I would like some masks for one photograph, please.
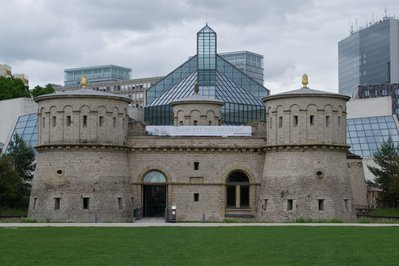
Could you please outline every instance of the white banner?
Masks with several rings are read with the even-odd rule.
[[[161,136],[226,136],[224,137],[233,136],[252,136],[252,126],[146,126],[146,132],[148,135]]]

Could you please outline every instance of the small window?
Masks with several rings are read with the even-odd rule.
[[[212,121],[209,121],[208,124],[210,127],[212,125]]]
[[[341,124],[341,118],[342,117],[338,116],[338,126],[342,125]]]
[[[194,126],[197,126],[198,121],[196,120],[194,120],[193,123]]]
[[[45,117],[43,117],[42,120],[42,128],[45,128]]]
[[[283,125],[283,117],[281,116],[279,116],[279,127],[280,129]]]
[[[83,127],[87,127],[87,115],[83,115]]]
[[[116,125],[116,117],[113,117],[113,126],[115,129]]]
[[[270,128],[272,128],[272,120],[273,122],[272,117],[270,117],[269,120],[270,124]]]
[[[52,116],[52,127],[56,127],[56,116]]]
[[[35,210],[37,202],[37,198],[35,197],[33,200],[33,204],[32,209]]]
[[[71,116],[66,116],[66,126],[70,126],[71,124]]]
[[[263,210],[267,210],[267,206],[268,200],[267,199],[263,199],[263,201],[262,206],[261,206]]]
[[[298,124],[298,117],[299,116],[295,115],[293,117],[293,125],[295,128]]]
[[[292,211],[293,209],[293,200],[292,199],[288,199],[287,202],[287,211]]]
[[[183,126],[183,121],[180,121],[179,124],[181,126]]]
[[[314,125],[314,115],[310,115],[310,125]]]
[[[104,123],[104,116],[99,116],[99,126],[102,127]]]
[[[118,202],[118,206],[119,210],[123,210],[122,198],[120,197],[117,198]]]
[[[130,199],[131,201],[131,205],[133,209],[134,203],[134,198],[132,197]]]
[[[197,202],[199,201],[199,193],[194,193],[194,201]]]
[[[123,129],[125,129],[125,118],[123,118]]]
[[[326,127],[329,127],[330,121],[330,117],[328,116],[326,116]]]
[[[319,199],[318,202],[318,210],[323,211],[324,209],[324,199]]]
[[[58,197],[56,198],[54,198],[54,210],[59,210],[60,208],[60,198]]]
[[[346,212],[347,211],[349,210],[348,201],[348,199],[344,199],[344,204]]]
[[[199,170],[199,162],[194,162],[194,170]]]
[[[83,199],[83,209],[89,209],[89,199],[91,198],[85,197]]]

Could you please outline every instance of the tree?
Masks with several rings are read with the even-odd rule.
[[[6,155],[2,155],[0,158],[0,204],[1,208],[13,208],[20,205],[21,195],[21,187],[23,187],[23,180],[18,175],[14,169],[12,159]]]
[[[24,85],[24,84],[21,80],[13,78],[14,77],[0,77],[0,100],[4,100],[23,97],[30,97],[30,94],[29,87]]]
[[[7,154],[11,159],[16,174],[20,177],[22,181],[19,188],[20,202],[22,206],[27,206],[31,189],[31,181],[33,177],[33,172],[35,168],[35,153],[32,147],[26,144],[27,143],[17,133],[10,142],[7,150]]]
[[[395,203],[399,198],[399,145],[395,147],[394,143],[393,143],[391,138],[388,138],[388,141],[383,143],[379,149],[373,154],[374,158],[373,160],[378,167],[368,166],[368,168],[375,177],[374,184],[378,187],[382,189],[382,191],[379,196],[379,201],[383,206],[388,208],[395,207]]]
[[[48,84],[44,87],[42,87],[38,85],[31,91],[32,96],[35,97],[42,95],[53,93],[56,92],[51,84]]]

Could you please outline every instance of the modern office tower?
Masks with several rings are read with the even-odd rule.
[[[264,70],[263,55],[262,55],[248,51],[238,51],[234,52],[221,53],[218,55],[222,57],[228,61],[250,77],[259,83],[263,85],[264,79]]]
[[[95,66],[79,68],[65,69],[64,72],[64,82],[65,86],[70,86],[79,85],[83,75],[86,75],[89,84],[90,83],[95,82],[110,81],[129,80],[132,70],[129,68],[113,65],[104,65],[102,66]]]
[[[146,104],[146,98],[145,100],[146,90],[159,81],[164,77],[150,77],[148,78],[142,78],[125,80],[115,81],[92,82],[87,84],[87,89],[92,89],[98,91],[107,92],[120,95],[131,98],[132,100],[131,106],[138,108],[143,108]],[[80,85],[75,85],[71,86],[57,87],[55,92],[67,91],[72,90],[76,90],[80,89]]]
[[[339,93],[351,96],[353,89],[360,85],[391,83],[399,83],[399,20],[394,18],[385,16],[383,19],[365,28],[359,28],[359,30],[351,33],[350,36],[344,39],[338,43],[338,48],[339,88]]]
[[[9,66],[5,64],[0,64],[0,76],[7,77],[13,77],[17,79],[19,79],[25,84],[23,85],[29,86],[29,79],[27,75],[25,74],[13,74],[12,72],[12,68]]]
[[[261,99],[269,94],[269,90],[221,56],[217,52],[217,34],[207,25],[197,33],[197,55],[191,57],[184,63],[156,84],[147,90],[147,104],[145,108],[145,122],[149,124],[158,125],[173,125],[173,114],[171,106],[169,105],[172,101],[189,96],[194,94],[194,86],[197,81],[199,85],[199,94],[205,96],[215,98],[224,102],[221,112],[223,124],[237,125],[254,123],[264,119],[265,115],[265,108]]]

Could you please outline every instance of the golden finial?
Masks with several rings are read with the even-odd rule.
[[[197,96],[199,92],[199,89],[198,82],[196,82],[194,87],[194,91]]]
[[[302,77],[302,83],[303,87],[305,87],[306,88],[308,84],[308,78],[307,74],[303,74]]]
[[[87,86],[87,79],[86,75],[82,74],[84,75],[82,76],[80,84],[82,88],[86,88]]]

